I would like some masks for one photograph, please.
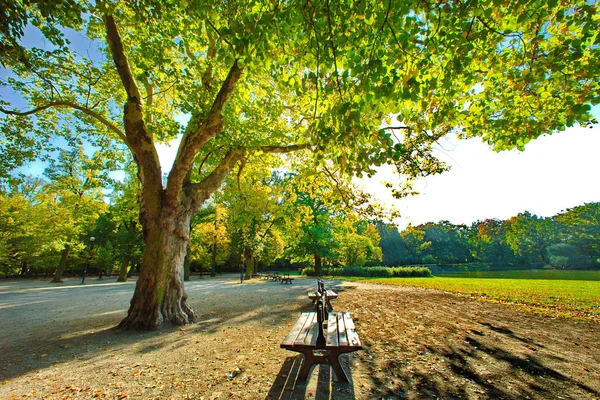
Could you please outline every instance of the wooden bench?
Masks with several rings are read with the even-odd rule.
[[[317,282],[317,292],[310,292],[307,297],[311,300],[314,305],[321,296],[323,292],[325,292],[326,298],[326,305],[329,310],[333,310],[330,300],[338,298],[338,294],[330,290],[325,290],[324,283],[320,278]]]
[[[339,358],[341,354],[357,351],[363,349],[355,328],[353,320],[348,312],[327,312],[326,290],[317,301],[317,310],[313,312],[304,312],[293,327],[291,331],[279,347],[303,354],[304,360],[297,379],[305,382],[314,364],[327,364],[331,366],[339,381],[349,382],[348,377],[342,367]]]
[[[289,273],[287,273],[283,275],[284,276],[280,278],[281,283],[285,284],[290,283],[291,285],[294,278],[291,278],[289,274]]]
[[[282,278],[280,277],[278,272],[274,272],[271,276],[272,281],[278,281]]]
[[[266,281],[267,280],[272,278],[272,272],[271,271],[267,272],[263,277]]]

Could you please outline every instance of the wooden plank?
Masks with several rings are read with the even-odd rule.
[[[331,347],[336,347],[339,345],[338,332],[338,318],[337,313],[330,313],[328,321],[328,330],[326,334],[326,346]]]
[[[337,316],[338,322],[338,334],[339,346],[342,347],[347,347],[348,345],[348,340],[346,331],[345,320],[343,316],[344,313],[339,312]]]
[[[362,348],[362,345],[357,332],[356,332],[354,323],[348,311],[343,313],[343,318],[345,322],[347,336],[349,345],[354,347],[358,347]]]
[[[297,336],[294,342],[294,346],[303,345],[307,344],[307,338],[310,334],[313,329],[310,329],[316,324],[317,316],[315,312],[308,313],[302,313],[308,315],[303,327]]]
[[[284,340],[281,346],[291,346],[295,342],[297,337],[302,330],[306,323],[306,320],[310,317],[309,313],[302,313],[300,317],[295,324],[290,332]]]

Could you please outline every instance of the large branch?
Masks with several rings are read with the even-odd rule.
[[[116,134],[122,140],[127,144],[127,140],[125,135],[122,130],[101,114],[73,102],[65,101],[55,101],[28,111],[21,112],[8,110],[0,108],[0,112],[10,115],[25,116],[37,113],[53,107],[69,107],[81,111],[87,115],[94,118]]]
[[[128,102],[131,101],[141,105],[141,95],[133,77],[127,58],[125,54],[123,44],[114,19],[113,15],[104,15],[104,24],[106,29],[108,45],[114,61],[118,73],[128,96]]]
[[[171,197],[174,191],[178,191],[182,186],[188,171],[192,168],[196,155],[205,143],[223,130],[223,117],[222,112],[240,77],[242,70],[240,69],[236,60],[232,66],[217,95],[210,110],[205,119],[201,121],[199,115],[194,115],[189,122],[180,144],[174,164],[169,175],[168,182],[167,197]]]
[[[284,146],[264,146],[252,148],[247,148],[247,150],[251,152],[254,151],[260,151],[264,153],[271,153],[284,154],[301,150],[310,149],[314,148],[314,144],[307,143],[309,144],[300,144]]]
[[[239,149],[235,149],[227,152],[217,167],[206,177],[200,183],[189,184],[187,191],[188,195],[191,200],[191,209],[192,213],[196,213],[202,205],[215,191],[219,189],[235,165],[237,161],[242,160],[245,154],[243,150]]]
[[[126,141],[133,153],[134,158],[139,166],[140,176],[142,180],[142,191],[148,195],[159,193],[162,188],[160,163],[151,133],[147,130],[143,116],[142,97],[134,79],[123,45],[114,17],[110,15],[104,15],[104,23],[106,30],[106,38],[115,66],[127,95],[127,99],[124,109],[124,121]]]

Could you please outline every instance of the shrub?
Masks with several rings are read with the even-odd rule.
[[[356,267],[334,268],[331,273],[332,275],[337,276],[375,277],[380,277],[384,278],[393,277],[428,277],[432,276],[430,269],[425,267],[400,267],[392,268],[380,266],[375,267]]]
[[[302,274],[308,276],[314,276],[315,274],[315,269],[312,267],[307,267],[302,270]]]

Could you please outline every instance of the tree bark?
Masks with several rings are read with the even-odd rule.
[[[181,325],[188,323],[196,319],[196,315],[187,303],[187,294],[184,288],[183,273],[183,267],[189,239],[189,215],[185,213],[179,218],[174,217],[182,213],[172,212],[168,209],[162,212],[157,224],[148,224],[146,231],[146,247],[142,262],[142,268],[140,274],[127,316],[118,326],[123,329],[150,330],[170,323]]]
[[[321,256],[316,253],[314,254],[315,268],[315,275],[317,276],[321,276],[322,272],[321,273],[322,260]]]
[[[53,283],[62,283],[62,279],[63,273],[67,263],[68,257],[70,250],[70,246],[71,248],[70,242],[67,242],[63,251],[62,252],[60,261],[54,277],[50,282]]]
[[[119,279],[118,277],[117,282],[126,282],[127,280],[128,267],[129,267],[130,260],[128,255],[125,255],[121,265],[121,269],[119,275]]]
[[[245,266],[245,279],[251,279],[255,271],[255,267],[256,261],[252,252],[252,251],[247,249],[245,252],[244,260]]]
[[[28,261],[23,261],[22,265],[21,276],[28,276],[30,271],[29,270],[29,266],[27,262]]]
[[[183,278],[185,282],[190,281],[190,266],[189,251],[186,251],[186,255],[185,255],[184,259]]]

